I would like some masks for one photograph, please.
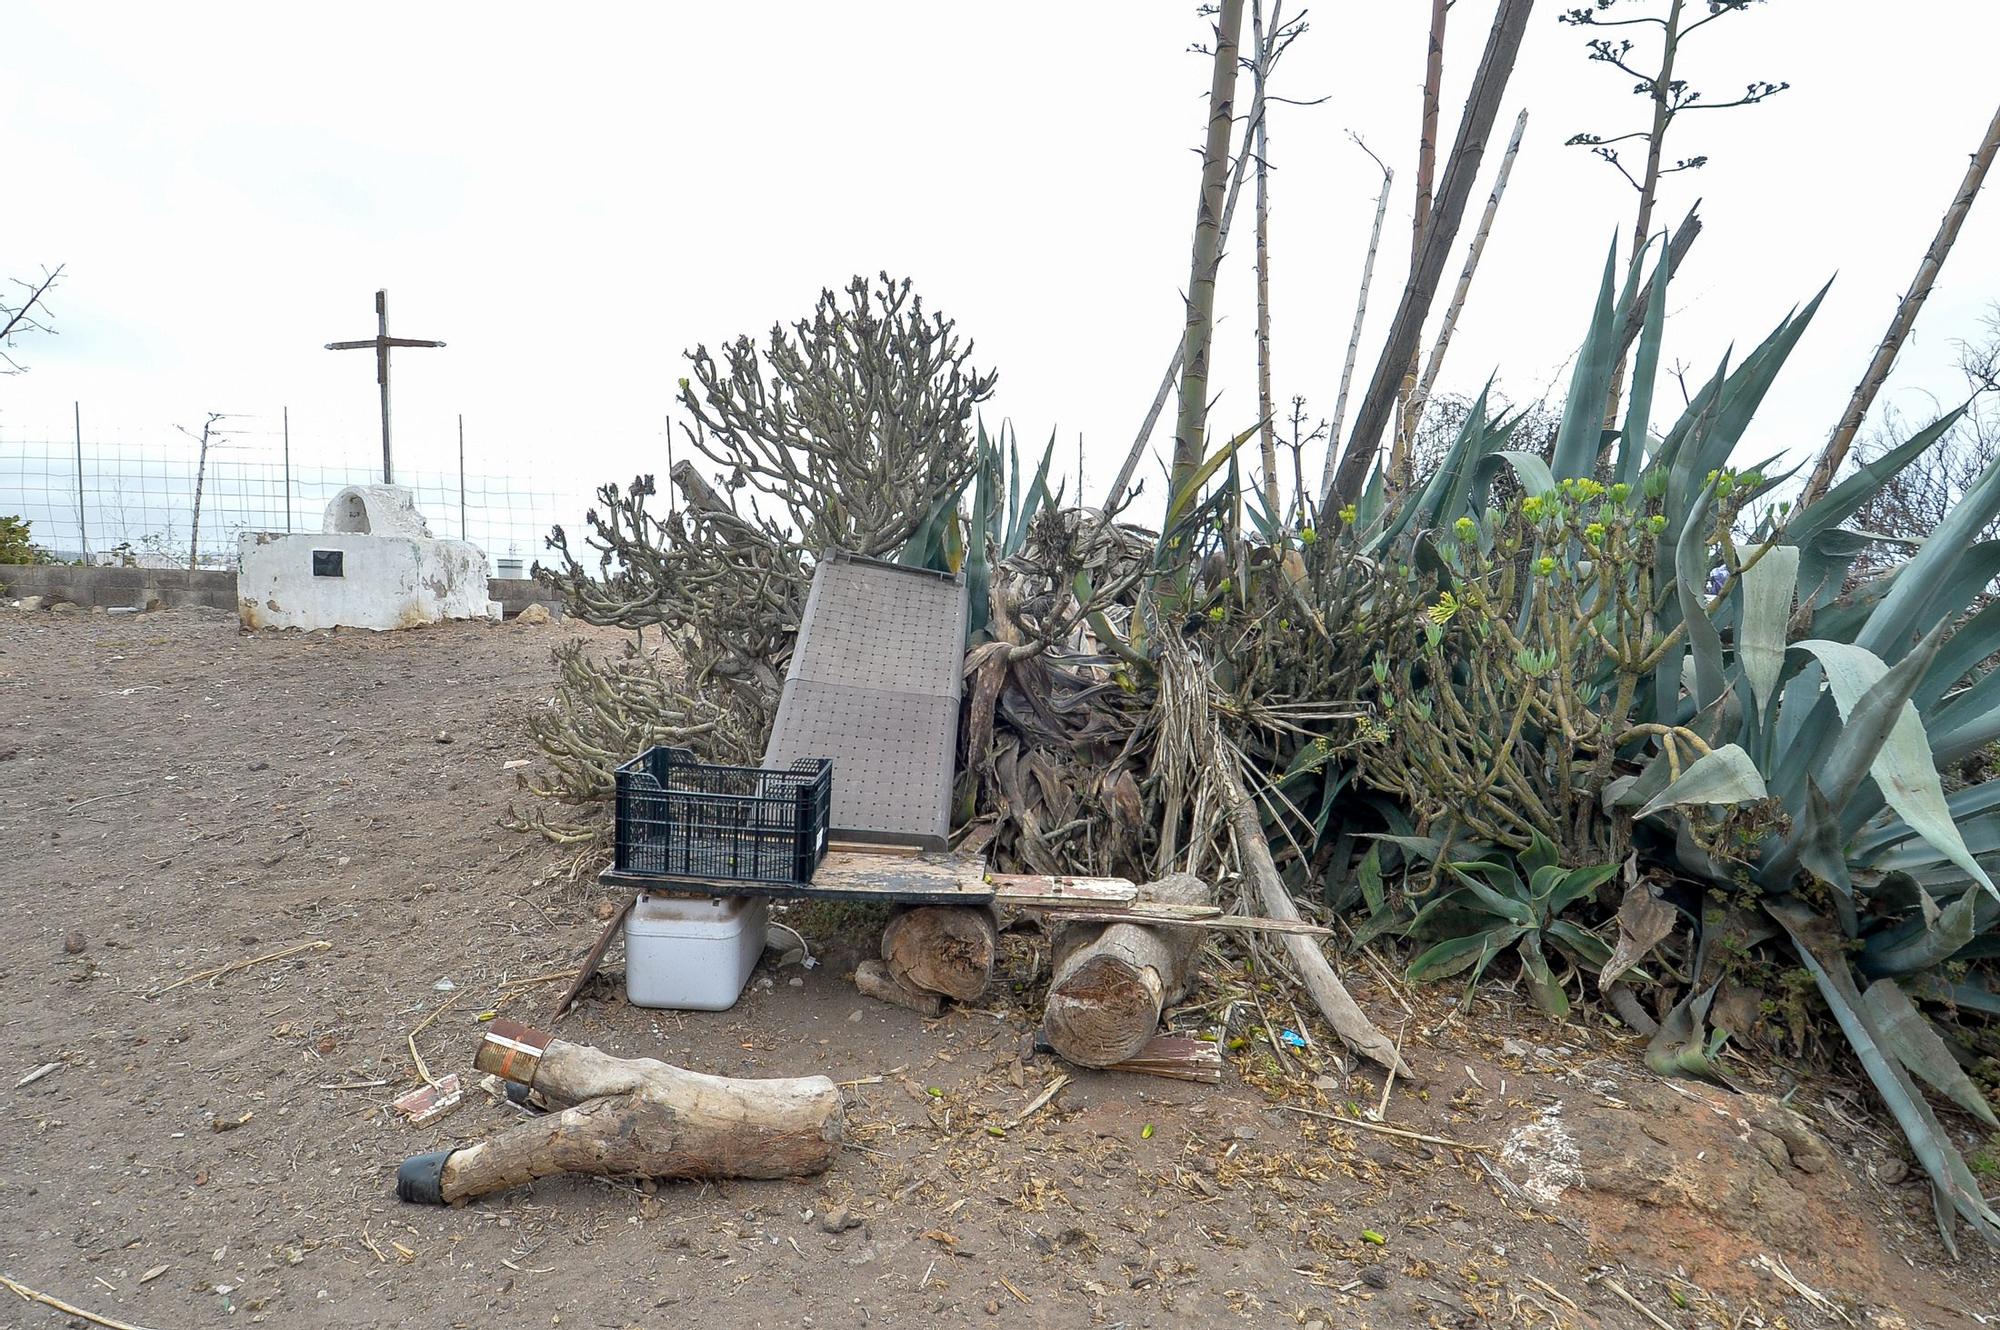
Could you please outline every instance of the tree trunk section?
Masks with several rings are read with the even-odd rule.
[[[1063,927],[1054,942],[1053,977],[1045,1008],[1044,1029],[1050,1043],[1065,1060],[1081,1066],[1103,1067],[1135,1057],[1155,1037],[1163,1007],[1187,991],[1202,936],[1200,930],[1117,923]],[[1181,904],[1208,905],[1214,902],[1211,888],[1191,875],[1176,874],[1141,889],[1139,900]]]
[[[1908,336],[1950,252],[2000,146],[2000,108],[1996,111],[1982,142],[1973,155],[1963,181],[1920,264],[1914,281],[1898,306],[1887,331],[1817,463],[1798,502],[1799,509],[1810,504],[1826,492],[1850,448],[1869,409],[1892,368],[1901,346]]]
[[[991,910],[983,906],[918,906],[896,914],[885,928],[881,943],[882,958],[890,976],[906,988],[966,1001],[979,997],[989,983],[997,950],[998,930]]]
[[[1382,430],[1390,425],[1398,388],[1419,343],[1424,322],[1439,285],[1532,10],[1534,0],[1501,0],[1466,102],[1457,138],[1439,187],[1430,225],[1425,228],[1420,258],[1404,288],[1385,346],[1362,398],[1336,477],[1332,495],[1323,506],[1317,525],[1328,532],[1336,528],[1338,507],[1359,498],[1377,456]]]
[[[570,1172],[669,1179],[730,1177],[779,1178],[821,1173],[837,1159],[845,1133],[840,1090],[825,1076],[748,1081],[710,1076],[649,1059],[620,1059],[590,1047],[551,1040],[531,1074],[533,1087],[553,1102],[576,1105],[515,1126],[473,1146],[452,1152],[442,1168],[442,1199],[453,1202],[524,1184],[537,1178]]]
[[[1220,223],[1224,205],[1244,0],[1221,0],[1217,22],[1208,125],[1191,255],[1175,446],[1169,493],[1178,488],[1203,459],[1216,275],[1221,256]]]
[[[893,975],[884,961],[868,960],[857,966],[854,977],[857,990],[865,996],[904,1008],[926,1018],[935,1018],[941,1014],[944,999],[938,995],[906,986]]]
[[[1327,445],[1319,491],[1318,505],[1321,510],[1326,510],[1332,497],[1339,452],[1339,443],[1367,310],[1372,277],[1393,180],[1393,170],[1369,152],[1384,174],[1361,276],[1353,322],[1337,393],[1333,416],[1328,426]],[[1367,151],[1366,147],[1357,136],[1355,142]]]

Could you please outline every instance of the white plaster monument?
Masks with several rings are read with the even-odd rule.
[[[393,483],[390,400],[390,352],[394,347],[440,348],[441,341],[390,336],[385,291],[377,290],[374,303],[379,330],[374,338],[325,344],[331,350],[373,349],[376,356],[383,454],[383,483],[345,487],[328,503],[321,534],[244,533],[239,537],[238,604],[243,627],[316,629],[340,626],[382,630],[415,627],[450,619],[501,618],[501,606],[489,598],[487,555],[468,541],[435,539],[409,490]]]
[[[382,630],[420,626],[451,619],[498,618],[499,605],[488,598],[487,555],[468,541],[434,538],[409,489],[387,483],[345,487],[328,504],[321,534],[243,533],[239,538],[238,602],[243,627],[316,629],[340,626]]]

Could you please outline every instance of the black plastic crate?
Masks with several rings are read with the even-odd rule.
[[[654,747],[616,769],[614,870],[620,874],[672,876],[777,883],[808,883],[827,849],[832,765],[829,759],[795,761],[788,770],[771,770],[700,763],[687,748]]]

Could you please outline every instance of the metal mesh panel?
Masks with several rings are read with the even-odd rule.
[[[836,554],[818,563],[764,763],[780,768],[802,758],[831,758],[834,764],[831,821],[835,834],[943,847],[947,837],[967,609],[964,582],[940,574]]]

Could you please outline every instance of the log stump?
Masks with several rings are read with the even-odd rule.
[[[1136,1057],[1156,1033],[1164,1006],[1183,995],[1191,983],[1201,930],[1115,923],[1063,927],[1055,936],[1051,983],[1045,1009],[1044,1030],[1049,1043],[1065,1060],[1081,1066],[1104,1067]],[[1212,905],[1211,887],[1189,874],[1176,874],[1141,888],[1138,899],[1177,904]]]
[[[880,952],[890,975],[905,987],[964,1001],[976,999],[989,984],[998,947],[998,926],[992,910],[984,906],[917,906],[895,914],[884,929]]]

